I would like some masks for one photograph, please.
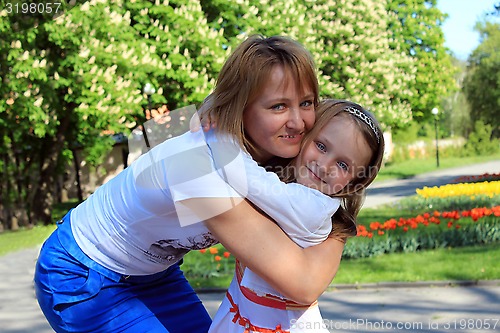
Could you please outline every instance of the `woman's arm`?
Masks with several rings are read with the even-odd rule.
[[[217,239],[245,265],[265,280],[274,288],[287,297],[299,303],[309,304],[315,301],[326,289],[334,277],[339,266],[344,245],[341,241],[330,238],[318,245],[303,249],[297,245],[274,223],[266,217],[257,212],[248,202],[243,201],[232,209],[207,220],[206,224]],[[182,202],[194,211],[207,211],[224,199],[189,199]]]
[[[295,183],[283,183],[276,174],[258,165],[248,154],[243,152],[231,136],[218,136],[212,131],[206,135],[208,144],[214,164],[219,175],[228,185],[272,218],[294,241],[301,240],[298,244],[304,247],[322,242],[331,232],[331,218],[340,205],[340,199],[332,198],[314,189]]]

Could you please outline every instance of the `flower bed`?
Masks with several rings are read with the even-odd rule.
[[[453,181],[456,183],[471,183],[478,182],[491,181],[495,181],[500,180],[500,173],[496,173],[492,174],[488,173],[486,173],[481,175],[463,176],[458,178]]]
[[[352,238],[348,241],[344,250],[343,258],[363,258],[387,253],[404,252],[413,252],[428,249],[458,247],[500,242],[500,181],[487,181],[489,182],[451,184],[439,187],[419,189],[416,196],[403,199],[386,209],[374,209],[374,216],[393,216],[382,222],[371,219],[359,224],[357,237]],[[234,268],[234,257],[220,245],[205,250],[193,251],[187,255],[183,268],[190,281],[195,287],[199,286],[210,287],[207,281],[224,285],[229,284]],[[395,216],[404,211],[405,217]]]
[[[424,198],[437,197],[444,198],[458,196],[467,196],[473,198],[474,196],[481,195],[487,196],[491,198],[496,195],[500,195],[500,181],[494,181],[490,182],[486,181],[486,182],[469,183],[449,184],[442,186],[429,187],[425,187],[422,189],[417,189],[416,194]]]
[[[454,227],[458,229],[460,228],[460,224],[456,223],[461,219],[466,218],[470,218],[475,222],[484,217],[492,216],[499,217],[500,215],[500,206],[496,206],[492,208],[476,208],[459,212],[460,211],[448,211],[442,212],[434,211],[432,214],[426,213],[419,215],[414,218],[400,218],[397,220],[393,218],[382,223],[378,222],[374,222],[370,223],[369,228],[363,225],[358,226],[358,237],[366,237],[371,238],[375,235],[384,235],[388,231],[399,229],[406,233],[411,229],[417,229],[419,226],[440,225],[443,218],[446,220],[447,229]]]
[[[490,182],[450,184],[438,187],[417,189],[417,196],[403,200],[396,204],[395,211],[416,212],[416,216],[408,218],[397,217],[381,222],[375,221],[358,225],[358,236],[348,242],[344,251],[344,258],[357,258],[368,257],[385,253],[402,252],[407,252],[444,247],[456,247],[490,243],[500,241],[500,180]]]
[[[213,287],[223,285],[229,285],[234,269],[235,258],[220,244],[214,246],[209,248],[196,251],[192,251],[186,255],[182,269],[193,287]]]

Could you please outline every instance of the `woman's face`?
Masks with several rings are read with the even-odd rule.
[[[275,156],[286,158],[294,158],[299,152],[304,133],[313,127],[315,119],[314,98],[314,92],[308,87],[301,93],[297,88],[295,83],[285,71],[282,66],[275,66],[270,75],[269,80],[264,84],[261,94],[251,103],[246,108],[243,115],[243,120],[246,136],[258,150],[250,152],[255,160],[262,163]]]
[[[349,116],[339,115],[334,117],[319,131],[317,136],[303,148],[295,165],[297,182],[301,184],[318,190],[326,194],[331,195],[339,192],[354,179],[365,176],[363,173],[369,172],[367,167],[372,156],[372,151],[354,121]]]

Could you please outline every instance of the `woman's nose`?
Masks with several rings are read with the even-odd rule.
[[[289,118],[286,125],[288,128],[293,129],[299,131],[303,131],[305,127],[305,123],[300,112],[296,109],[290,109],[289,116]]]

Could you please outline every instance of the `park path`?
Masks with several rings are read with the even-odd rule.
[[[452,282],[440,282],[430,283],[362,285],[355,288],[343,286],[323,294],[319,301],[327,328],[336,332],[386,332],[397,331],[422,332],[500,332],[500,281],[480,281],[454,287]],[[32,281],[34,265],[40,248],[36,247],[19,251],[0,257],[0,333],[46,333],[53,332],[40,311],[35,298]],[[369,189],[365,207],[371,207],[396,201],[404,197],[415,193],[415,188],[445,184],[461,176],[500,172],[500,160],[468,166],[437,171],[410,179],[376,183]],[[200,297],[211,315],[215,313],[224,295],[223,291],[214,293],[200,293]]]
[[[454,182],[458,177],[473,175],[481,175],[487,173],[500,173],[500,160],[495,160],[471,165],[452,168],[442,169],[420,175],[407,179],[390,180],[373,183],[367,190],[367,197],[363,207],[370,208],[383,204],[394,202],[408,196],[414,195],[417,188],[438,186]]]

